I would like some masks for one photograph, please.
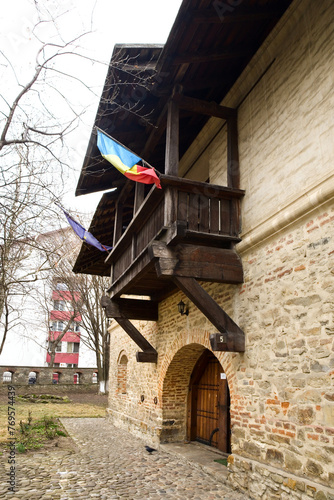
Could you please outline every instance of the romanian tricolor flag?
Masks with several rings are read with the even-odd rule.
[[[132,180],[146,184],[154,184],[161,189],[160,180],[153,168],[148,168],[137,165],[137,163],[142,159],[126,148],[99,130],[97,130],[98,137],[97,144],[102,156],[108,161],[124,175],[128,178]]]

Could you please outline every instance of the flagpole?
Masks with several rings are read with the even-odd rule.
[[[125,146],[117,140],[101,129],[95,125],[95,128],[102,133],[128,151],[132,154],[138,157],[138,154],[134,152],[129,148]],[[159,178],[159,175],[161,175],[161,172],[160,172],[155,168],[147,162],[147,161],[140,157],[140,159],[156,172]]]

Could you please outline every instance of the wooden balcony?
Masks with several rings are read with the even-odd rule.
[[[158,301],[172,292],[177,286],[174,278],[194,278],[200,280],[227,283],[241,283],[243,279],[241,262],[234,249],[234,244],[239,241],[239,201],[245,193],[241,190],[163,175],[161,179],[162,189],[153,188],[146,197],[123,234],[118,240],[107,260],[111,267],[111,286],[108,292],[111,298],[118,298],[123,294],[146,296]],[[122,227],[121,209],[118,217],[116,212],[115,223]]]

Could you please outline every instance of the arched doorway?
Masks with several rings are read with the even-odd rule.
[[[188,435],[191,441],[198,441],[208,445],[213,446],[226,453],[230,453],[230,396],[226,376],[218,360],[209,350],[205,350],[197,362],[193,370],[190,380],[189,388],[188,415]]]

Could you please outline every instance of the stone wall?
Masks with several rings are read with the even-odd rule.
[[[334,248],[333,112],[333,77],[328,65],[333,59],[334,35],[334,3],[329,0],[317,3],[306,0],[296,0],[229,94],[224,104],[235,106],[243,101],[239,108],[239,141],[241,164],[241,187],[247,191],[242,204],[243,234],[237,248],[243,262],[245,280],[241,286],[206,283],[201,284],[244,331],[246,338],[246,353],[215,353],[227,377],[231,399],[232,453],[229,458],[229,481],[256,499],[293,498],[304,500],[311,497],[320,500],[334,498]],[[138,329],[158,351],[158,364],[138,364],[135,359],[137,347],[119,326],[111,325],[112,338],[108,413],[115,424],[125,427],[155,445],[162,441],[179,441],[187,438],[188,390],[191,372],[204,349],[210,349],[209,334],[216,332],[213,326],[180,291],[159,304],[159,322],[135,322]],[[181,168],[186,170],[196,157],[195,167],[209,160],[211,182],[226,183],[225,152],[225,129],[218,120],[211,120],[181,161]],[[189,316],[179,316],[176,304],[182,299],[189,307]],[[125,355],[128,360],[126,366],[120,362]]]
[[[7,386],[12,385],[27,392],[37,392],[44,393],[52,390],[56,393],[58,392],[62,393],[70,390],[74,392],[89,391],[93,391],[97,390],[98,383],[93,383],[93,374],[98,372],[96,368],[63,368],[15,366],[10,366],[6,365],[0,367],[0,392],[3,393],[7,391]],[[30,372],[35,372],[37,376],[35,384],[28,385]],[[4,380],[3,372],[10,372],[12,376],[10,383]],[[53,383],[53,373],[58,373],[58,384]],[[79,384],[74,384],[74,375],[79,373]]]

